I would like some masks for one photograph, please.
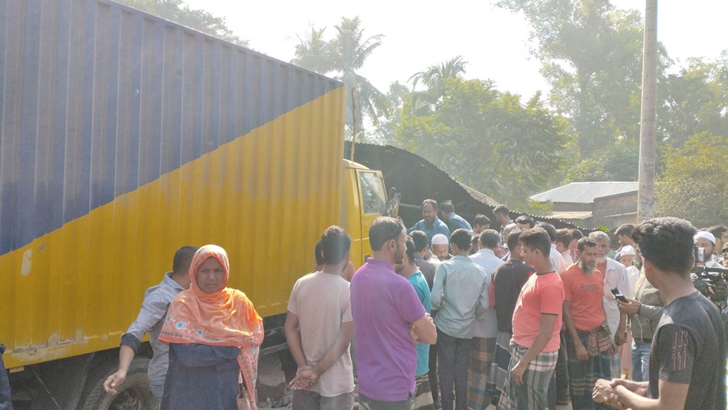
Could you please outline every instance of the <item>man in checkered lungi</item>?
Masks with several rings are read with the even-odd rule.
[[[493,358],[498,330],[496,313],[488,300],[488,307],[483,314],[482,318],[476,318],[474,325],[473,338],[471,342],[468,369],[468,395],[467,405],[470,410],[484,410],[491,404],[491,397],[488,388],[490,369]],[[470,256],[471,260],[485,271],[486,277],[486,293],[490,289],[491,274],[504,262],[493,253],[498,244],[499,236],[497,231],[489,229],[484,231],[477,237],[479,250],[474,254]]]
[[[590,238],[581,238],[578,243],[580,261],[561,275],[565,290],[564,313],[564,323],[568,331],[566,342],[570,392],[573,410],[587,410],[603,407],[596,405],[592,398],[592,391],[597,379],[602,378],[609,379],[611,374],[611,356],[616,350],[616,346],[612,341],[606,319],[603,303],[604,281],[601,272],[596,268],[597,256],[597,242]]]
[[[526,264],[534,267],[537,273],[531,276],[522,289],[515,307],[513,322],[512,356],[509,365],[509,372],[498,406],[498,410],[519,410],[546,409],[548,388],[555,370],[560,342],[559,334],[562,322],[562,308],[564,297],[564,289],[561,279],[550,261],[551,241],[547,231],[537,227],[523,232],[519,239]]]
[[[508,373],[508,369],[511,356],[510,341],[512,337],[512,321],[514,310],[522,288],[534,272],[533,268],[523,263],[519,239],[522,229],[514,229],[507,238],[507,243],[509,250],[509,260],[497,268],[492,275],[489,292],[489,299],[491,306],[496,312],[498,331],[493,361],[488,379],[488,389],[491,395],[491,402],[497,405]]]

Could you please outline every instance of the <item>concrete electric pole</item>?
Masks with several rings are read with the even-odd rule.
[[[657,51],[657,0],[646,0],[644,36],[643,55],[643,67],[641,113],[640,130],[639,188],[638,197],[637,222],[654,217],[655,196],[654,192],[655,180],[656,132],[656,94],[657,64],[658,58]]]

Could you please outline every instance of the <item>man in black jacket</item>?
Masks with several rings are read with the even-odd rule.
[[[725,328],[717,307],[693,287],[690,272],[694,264],[693,240],[696,230],[689,222],[675,218],[656,218],[645,221],[635,228],[632,235],[643,256],[645,278],[659,290],[665,307],[653,338],[648,382],[637,382],[623,379],[599,380],[594,390],[594,401],[605,402],[616,408],[630,408],[636,410],[650,408],[673,409],[726,409],[725,371],[726,355]]]

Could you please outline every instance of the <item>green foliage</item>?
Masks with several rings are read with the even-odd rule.
[[[406,86],[397,81],[390,84],[389,90],[386,95],[390,111],[390,118],[380,118],[378,126],[371,133],[367,135],[367,140],[380,145],[394,145],[396,142],[396,131],[402,117],[402,111],[405,105],[405,102],[411,99],[411,90]]]
[[[341,22],[335,26],[336,36],[332,39],[326,40],[324,36],[326,28],[318,29],[312,26],[309,35],[303,38],[299,36],[299,43],[296,47],[295,56],[291,62],[321,74],[334,74],[336,78],[344,82],[347,88],[346,97],[346,124],[352,131],[356,130],[357,135],[366,135],[363,131],[364,125],[363,116],[366,115],[375,126],[379,125],[379,118],[389,118],[389,101],[386,95],[373,86],[367,79],[358,73],[371,55],[381,44],[383,35],[379,34],[366,38],[358,16],[353,18],[342,17]],[[352,88],[354,92],[354,104],[352,104]]]
[[[234,34],[232,30],[228,28],[224,18],[217,17],[204,10],[198,9],[192,9],[185,4],[183,0],[114,0],[120,3],[132,7],[205,33],[236,44],[247,47],[249,42],[240,38]]]
[[[707,226],[728,221],[728,151],[728,138],[704,133],[693,136],[687,140],[682,148],[675,148],[668,146],[664,148],[664,168],[661,177],[656,185],[657,204],[655,211],[658,216],[672,216],[690,220],[695,226]]]
[[[467,62],[463,60],[463,56],[458,56],[439,64],[430,66],[427,70],[416,73],[409,80],[413,82],[410,104],[413,113],[417,115],[428,115],[438,109],[441,103],[445,93],[445,80],[449,78],[461,78],[466,71],[465,66]],[[417,85],[421,83],[425,86],[425,90],[417,90]]]
[[[658,86],[658,101],[663,103],[658,108],[658,138],[675,146],[680,146],[691,136],[698,133],[706,132],[718,135],[727,136],[728,128],[728,52],[723,51],[720,57],[712,61],[706,61],[700,58],[692,58],[687,61],[687,66],[682,68],[678,74],[672,74],[663,79]]]
[[[638,177],[639,157],[639,148],[638,144],[631,142],[619,142],[607,146],[600,152],[584,159],[568,169],[564,183],[575,182],[606,181],[637,181]]]
[[[334,69],[334,63],[332,60],[332,55],[331,46],[328,41],[324,39],[325,28],[318,29],[311,25],[309,36],[304,38],[298,36],[299,44],[295,48],[295,56],[291,61],[291,63],[318,73],[326,74]]]
[[[397,132],[399,144],[429,160],[456,179],[516,208],[531,210],[527,197],[546,187],[551,175],[560,171],[564,162],[562,147],[568,142],[567,123],[560,117],[552,114],[544,105],[538,94],[522,105],[518,95],[497,91],[490,81],[445,78],[445,90],[441,107],[430,115],[420,116],[405,112]]]
[[[542,203],[538,201],[527,199],[527,207],[521,212],[526,212],[532,215],[539,216],[548,216],[553,214],[553,202],[546,202]]]
[[[582,156],[589,156],[620,139],[637,139],[639,134],[642,36],[642,22],[639,12],[615,10],[608,0],[502,0],[497,3],[500,7],[516,12],[522,12],[532,27],[531,37],[537,45],[531,52],[543,63],[541,72],[551,85],[550,103],[563,115],[570,120],[573,131],[579,135],[578,146]],[[663,49],[660,55],[667,56]]]

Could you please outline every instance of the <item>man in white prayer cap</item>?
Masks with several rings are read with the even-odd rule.
[[[443,234],[435,234],[432,239],[432,250],[434,254],[441,262],[452,258],[449,252],[449,241],[448,237]]]
[[[721,267],[712,257],[715,251],[715,243],[716,241],[714,235],[707,231],[698,231],[694,237],[694,242],[697,247],[704,249],[703,256],[704,254],[704,266],[711,268],[719,268]],[[700,262],[696,261],[699,265],[700,265]]]

